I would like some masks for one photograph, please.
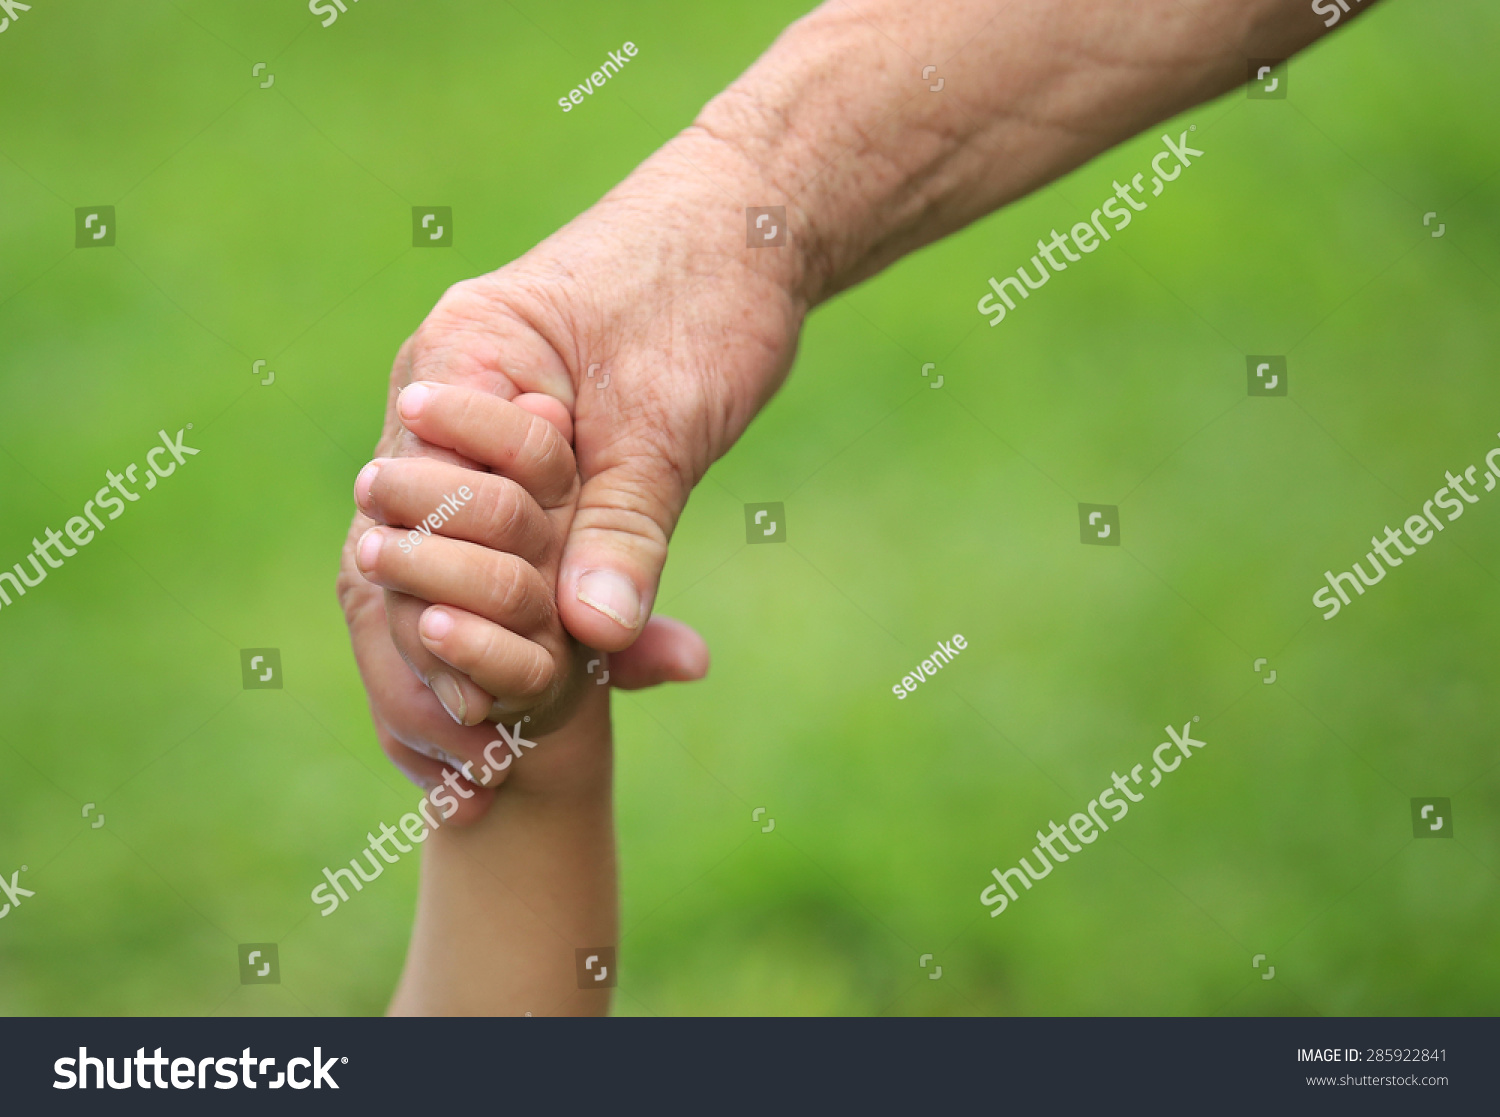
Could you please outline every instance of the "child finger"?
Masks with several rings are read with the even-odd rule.
[[[409,668],[387,637],[389,622],[384,600],[375,608],[361,609],[356,621],[361,627],[379,622],[379,642],[360,661],[361,674],[372,699],[372,710],[378,732],[395,744],[442,765],[461,770],[465,761],[478,761],[491,734],[488,727],[481,728],[459,725],[446,713],[432,691]],[[419,652],[443,671],[452,670],[423,648],[416,634],[416,619],[412,623],[412,640]],[[492,697],[475,689],[482,697],[478,721],[483,721],[493,705]],[[368,589],[378,597],[387,596],[373,586]],[[426,603],[415,602],[418,617]]]
[[[569,446],[573,443],[575,430],[573,418],[566,404],[560,399],[554,396],[538,392],[527,392],[515,397],[512,402],[517,406],[548,421],[557,428]]]
[[[377,717],[377,729],[381,737],[383,751],[419,786],[431,791],[441,784],[448,785],[460,799],[467,799],[461,792],[452,788],[446,776],[450,771],[474,788],[484,787],[492,790],[504,782],[505,775],[485,774],[487,750],[494,735],[493,726],[486,723],[476,727],[456,727],[440,708],[418,722],[407,718],[403,724],[393,719],[382,725]]]
[[[559,507],[577,493],[576,465],[571,446],[553,423],[515,404],[486,393],[430,382],[420,382],[407,386],[397,399],[397,411],[406,428],[425,442],[447,448],[484,465],[522,485],[545,508]]]
[[[507,707],[518,708],[545,694],[554,681],[556,671],[552,655],[542,646],[488,620],[461,609],[434,605],[423,613],[419,627],[420,636],[426,648],[440,659],[467,675],[477,684]]]
[[[388,639],[406,670],[405,686],[424,689],[428,702],[409,701],[406,705],[422,710],[423,722],[444,720],[449,731],[477,725],[485,720],[492,705],[492,698],[472,681],[437,658],[422,644],[418,631],[419,620],[429,602],[406,594],[385,591]],[[431,715],[440,715],[446,710],[446,718],[435,718]]]
[[[372,461],[361,471],[355,485],[356,502],[363,513],[392,527],[409,529],[397,543],[406,554],[436,533],[520,556],[534,565],[541,565],[555,548],[555,532],[540,505],[514,480],[426,458],[389,458]]]
[[[546,627],[557,615],[551,589],[534,567],[517,556],[491,550],[473,543],[434,536],[407,554],[398,545],[398,534],[388,527],[371,528],[355,545],[355,563],[367,579],[384,588],[432,602],[457,606],[523,633]]]

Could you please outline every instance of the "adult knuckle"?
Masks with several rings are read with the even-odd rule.
[[[446,337],[448,331],[435,321],[436,310],[416,328],[407,343],[407,356],[409,365],[413,371],[434,353],[442,349],[442,339]]]
[[[609,494],[618,502],[611,504],[597,502],[579,506],[573,527],[633,536],[653,553],[665,553],[670,536],[669,530],[663,522],[671,523],[662,512],[643,500],[631,500],[629,492]]]
[[[484,287],[480,278],[471,276],[450,285],[438,300],[437,306],[447,312],[468,316],[474,309],[476,302],[483,301],[479,298]]]

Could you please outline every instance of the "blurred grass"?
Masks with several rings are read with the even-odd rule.
[[[1288,101],[1228,96],[1146,136],[837,300],[813,317],[791,382],[696,494],[675,540],[661,607],[699,626],[716,651],[713,677],[696,687],[617,697],[625,932],[620,1013],[1488,1013],[1500,992],[1500,775],[1494,744],[1499,508],[1485,503],[1331,624],[1308,603],[1325,568],[1346,569],[1370,533],[1415,511],[1452,470],[1480,461],[1500,431],[1497,80],[1488,58],[1500,15],[1476,0],[1434,6],[1391,0],[1293,64]],[[385,1005],[404,951],[417,874],[411,859],[326,921],[307,892],[417,796],[379,757],[332,589],[354,475],[376,439],[390,357],[448,284],[517,256],[594,201],[760,52],[807,4],[360,4],[325,31],[301,4],[84,2],[36,5],[0,39],[0,561],[17,561],[156,437],[192,422],[201,453],[0,619],[0,864],[38,894],[0,923],[0,1013],[377,1013]],[[1205,156],[1117,238],[991,331],[973,309],[987,278],[1022,265],[1036,236],[1071,225],[1189,123]],[[1049,820],[1072,812],[1194,714],[1209,746],[1099,843],[991,921],[977,902],[991,867],[1014,864]],[[627,38],[641,53],[598,97],[564,117],[555,100]],[[417,253],[406,246],[412,204],[454,206],[457,249]],[[119,209],[116,250],[74,251],[72,208],[109,202]],[[955,631],[970,645],[954,664],[900,704],[889,687]],[[1427,794],[1453,798],[1456,840],[1413,842],[1407,803]],[[1245,399],[1245,353],[1288,354],[1291,396]],[[742,504],[784,500],[791,543],[745,547]],[[1077,503],[1120,504],[1123,548],[1079,547]],[[242,692],[238,648],[280,647],[286,690]],[[279,942],[283,984],[240,987],[236,943]],[[1259,981],[1250,954],[1267,952],[1278,976]],[[271,360],[272,388],[250,378],[254,359]],[[1250,668],[1264,655],[1279,674],[1269,687]],[[270,61],[273,90],[250,79],[256,61]],[[99,831],[79,817],[89,801],[108,817]]]

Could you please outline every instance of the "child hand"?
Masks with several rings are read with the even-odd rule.
[[[553,420],[495,396],[449,385],[418,383],[406,388],[397,404],[402,421],[416,437],[492,469],[489,473],[426,457],[377,459],[363,470],[356,484],[356,499],[363,513],[388,526],[369,529],[356,545],[355,560],[366,579],[392,592],[435,603],[421,611],[417,634],[424,647],[495,699],[489,717],[530,716],[529,731],[543,733],[565,721],[589,677],[586,658],[561,625],[555,594],[558,566],[580,490],[572,450],[559,426],[571,426],[564,407],[552,400],[530,404]]]

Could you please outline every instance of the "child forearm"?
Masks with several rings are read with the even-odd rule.
[[[514,761],[487,817],[469,829],[441,828],[426,841],[416,920],[405,970],[390,1008],[391,1015],[602,1015],[608,1011],[613,974],[592,988],[581,988],[575,961],[581,948],[614,948],[617,934],[617,884],[611,799],[611,741],[607,690],[589,696],[577,718]],[[597,976],[602,960],[590,969]]]

